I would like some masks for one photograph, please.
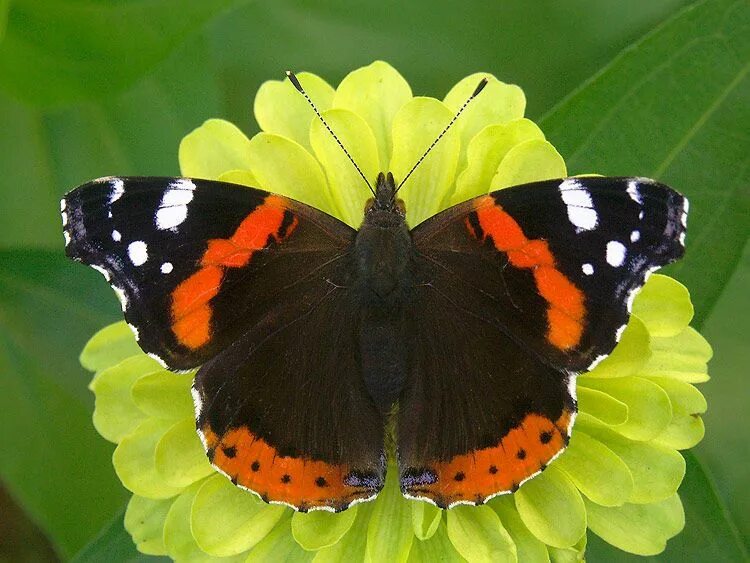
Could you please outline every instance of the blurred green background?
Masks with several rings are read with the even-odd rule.
[[[570,172],[650,176],[675,186],[692,200],[687,258],[667,271],[690,287],[696,309],[695,324],[715,347],[711,381],[701,387],[709,402],[706,439],[687,456],[688,472],[681,491],[687,514],[687,528],[657,560],[745,561],[750,527],[750,473],[748,469],[748,335],[750,331],[750,78],[750,4],[745,0],[567,0],[508,0],[500,2],[397,1],[79,0],[0,0],[0,469],[0,560],[142,560],[120,524],[126,495],[110,464],[112,445],[99,438],[90,421],[94,400],[87,388],[89,376],[76,362],[81,346],[96,329],[121,317],[117,300],[98,274],[64,259],[58,201],[62,193],[91,178],[112,174],[177,175],[177,145],[184,135],[210,117],[228,118],[250,135],[258,130],[252,114],[253,95],[262,81],[282,78],[285,68],[315,72],[335,86],[349,71],[380,58],[393,64],[412,85],[414,93],[442,97],[453,83],[474,71],[487,71],[526,90],[528,117],[536,120],[567,161]],[[633,560],[592,537],[588,555],[591,561]]]

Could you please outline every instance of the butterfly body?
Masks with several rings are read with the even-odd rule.
[[[496,495],[513,491],[555,459],[567,446],[577,410],[575,376],[594,367],[611,352],[625,329],[633,298],[651,271],[683,255],[688,201],[669,187],[640,178],[567,178],[514,187],[470,199],[410,228],[392,176],[381,174],[359,230],[300,202],[262,190],[213,181],[178,178],[104,178],[76,188],[61,202],[67,255],[101,270],[120,297],[125,315],[143,349],[174,371],[198,368],[193,387],[197,430],[211,463],[237,485],[298,510],[338,510],[375,497],[386,482],[385,431],[392,419],[402,493],[446,507],[481,503]]]

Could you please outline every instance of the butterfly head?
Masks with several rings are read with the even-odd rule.
[[[385,174],[381,172],[378,176],[375,189],[375,197],[368,200],[365,207],[365,215],[371,215],[374,213],[381,214],[384,212],[393,213],[405,218],[405,206],[403,200],[394,198],[397,189],[394,178],[391,172]]]

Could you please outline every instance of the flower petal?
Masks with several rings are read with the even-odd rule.
[[[376,139],[379,158],[379,171],[387,172],[393,168],[389,165],[393,151],[392,126],[396,113],[412,98],[412,92],[408,83],[392,66],[382,61],[376,61],[371,64],[351,72],[341,82],[335,92],[332,107],[347,109],[361,116],[368,124]]]
[[[437,528],[434,534],[427,540],[413,542],[409,555],[408,563],[432,563],[438,561],[442,563],[461,563],[466,561],[455,548],[448,537],[446,526],[441,523]]]
[[[552,463],[544,472],[525,483],[514,495],[516,507],[526,527],[541,541],[551,546],[563,548],[573,546],[586,531],[586,511],[580,494],[571,480]]]
[[[459,553],[469,561],[518,561],[515,544],[504,527],[497,513],[488,506],[465,506],[461,505],[453,508],[447,512],[447,532],[451,542]]]
[[[627,502],[641,504],[662,501],[676,492],[685,474],[685,460],[676,450],[658,445],[653,442],[640,442],[627,439],[582,413],[579,417],[577,423],[582,431],[600,441],[616,454],[628,466],[633,478],[633,490]]]
[[[513,147],[528,140],[537,139],[544,140],[544,135],[537,125],[527,119],[518,119],[505,124],[489,125],[470,138],[466,148],[462,142],[462,153],[465,149],[465,164],[459,164],[460,173],[457,178],[455,190],[449,197],[446,205],[454,205],[469,199],[489,192],[492,180],[495,175],[502,160]]]
[[[282,561],[287,563],[312,561],[316,554],[306,551],[297,543],[292,535],[291,524],[291,518],[284,517],[274,528],[269,534],[253,547],[244,563],[265,563],[269,561]]]
[[[166,555],[166,550],[163,539],[164,524],[168,512],[172,504],[172,499],[158,500],[133,495],[128,503],[124,519],[124,528],[131,536],[138,550],[142,553],[150,555]]]
[[[645,324],[653,336],[664,337],[675,336],[684,330],[688,325],[693,316],[694,311],[687,288],[671,277],[658,274],[653,274],[633,302],[633,314],[637,315]]]
[[[525,109],[526,100],[523,90],[516,85],[503,83],[490,74],[479,72],[466,77],[457,83],[444,98],[444,102],[455,114],[474,91],[482,78],[487,78],[488,82],[482,92],[469,104],[456,125],[461,130],[461,153],[459,159],[459,170],[463,170],[466,164],[466,148],[473,137],[487,125],[496,124],[503,124],[513,120],[523,118]]]
[[[555,148],[548,141],[537,139],[533,139],[523,142],[512,148],[503,159],[498,167],[497,171],[491,182],[490,191],[494,191],[503,188],[526,183],[565,177],[567,173],[565,162]]]
[[[374,502],[374,506],[367,529],[367,536],[366,557],[372,561],[406,561],[414,536],[411,518],[411,510],[401,494],[398,484],[399,469],[394,465],[390,465],[387,470],[386,483]]]
[[[425,540],[430,538],[436,531],[441,522],[442,515],[443,511],[437,507],[426,502],[409,502],[411,508],[413,531],[418,540]]]
[[[611,426],[623,424],[627,421],[628,415],[628,406],[624,403],[616,399],[609,394],[582,386],[578,386],[577,391],[577,398],[579,411],[584,412],[606,424]]]
[[[156,445],[168,429],[173,425],[173,421],[160,419],[147,418],[131,433],[122,439],[113,454],[113,464],[118,477],[125,487],[137,495],[155,499],[160,499],[172,497],[180,493],[182,488],[173,486],[166,482],[155,467],[155,453]]]
[[[357,228],[362,224],[365,203],[372,195],[364,181],[335,140],[320,121],[315,121],[310,128],[310,139],[315,155],[322,165],[330,185],[332,197],[339,215],[352,227]],[[377,143],[371,129],[360,116],[348,110],[340,109],[333,109],[324,113],[325,119],[347,149],[367,179],[373,186],[379,170]]]
[[[192,505],[190,522],[193,536],[202,550],[211,555],[220,556],[234,555],[250,549],[265,537],[288,511],[285,507],[266,504],[251,493],[234,486],[226,477],[218,474],[207,479],[198,491]]]
[[[649,504],[627,504],[621,507],[605,508],[587,500],[586,505],[589,516],[589,526],[594,533],[619,549],[640,555],[655,555],[660,553],[666,548],[666,541],[681,531],[685,523],[684,511],[678,495],[674,494],[661,502]]]
[[[518,561],[523,563],[530,562],[545,562],[549,561],[547,546],[533,535],[524,524],[515,506],[513,499],[510,495],[505,495],[494,499],[488,504],[496,511],[500,518],[503,525],[510,535],[516,547]]]
[[[708,381],[707,364],[713,354],[711,347],[702,335],[690,326],[673,337],[652,337],[651,342],[652,356],[643,368],[642,373],[649,376],[669,377],[690,383],[698,383]]]
[[[298,544],[305,550],[315,551],[335,544],[347,533],[354,523],[359,506],[355,506],[340,513],[332,513],[320,511],[316,511],[305,514],[297,512],[292,516],[291,527],[291,533]]]
[[[136,381],[145,375],[163,372],[163,368],[152,359],[141,354],[124,360],[116,365],[98,373],[89,386],[95,395],[95,409],[93,415],[93,422],[96,429],[105,439],[117,443],[133,431],[145,418],[145,414],[138,408],[131,395],[131,388]]]
[[[409,178],[399,194],[406,204],[407,222],[413,227],[440,210],[442,201],[446,198],[453,183],[457,164],[460,145],[460,136],[458,131],[451,129],[434,147],[430,153]],[[391,168],[397,183],[401,182],[423,154],[452,118],[452,111],[441,102],[433,98],[417,97],[406,103],[393,119],[393,157],[391,163]]]
[[[304,97],[292,84],[288,79],[266,81],[259,88],[254,101],[254,113],[256,120],[263,131],[280,135],[288,138],[298,143],[309,150],[310,144],[308,132],[311,123],[318,119]],[[318,109],[322,112],[330,108],[334,94],[334,89],[324,80],[316,75],[306,72],[302,72],[296,75],[299,81]]]
[[[218,176],[219,181],[227,182],[252,187],[258,187],[259,183],[250,170],[241,170],[231,170],[223,173]]]
[[[688,383],[668,378],[656,378],[649,379],[660,386],[668,395],[672,404],[673,416],[672,420],[665,430],[654,439],[656,443],[679,450],[691,448],[701,441],[705,433],[705,427],[702,419],[699,415],[707,411],[707,401],[700,391]]]
[[[252,172],[262,189],[300,201],[330,214],[335,214],[328,186],[319,163],[304,147],[289,139],[271,133],[260,133],[252,138],[248,151]]]
[[[621,337],[620,341],[610,355],[606,358],[587,375],[585,380],[592,378],[619,378],[633,375],[641,371],[651,355],[650,346],[650,337],[645,324],[633,314]]]
[[[668,395],[657,385],[646,379],[639,377],[627,377],[614,379],[579,378],[579,385],[594,389],[610,395],[628,406],[628,420],[623,424],[611,427],[617,432],[628,438],[643,441],[652,439],[662,432],[672,419],[672,410]]]
[[[197,561],[201,556],[207,558],[209,557],[199,548],[192,535],[190,527],[190,513],[193,501],[198,490],[202,486],[203,482],[197,482],[182,492],[177,498],[173,500],[165,519],[163,536],[167,553],[173,560],[184,561]]]
[[[186,487],[214,472],[206,456],[202,445],[198,437],[194,417],[188,418],[174,424],[157,443],[155,453],[155,468],[167,483],[176,487]]]
[[[166,418],[181,419],[193,414],[193,404],[190,390],[193,379],[193,374],[177,374],[163,369],[156,372],[144,375],[133,384],[131,392],[133,400],[140,410],[149,416],[157,418]]]
[[[556,467],[565,473],[582,493],[595,502],[604,506],[619,506],[628,501],[634,486],[633,478],[626,464],[611,450],[605,445],[582,432],[574,432],[571,438],[569,446],[556,462]]]
[[[374,508],[374,502],[367,502],[358,506],[357,516],[350,530],[335,544],[329,547],[319,550],[316,554],[314,560],[317,563],[336,563],[347,560],[354,561],[366,561],[367,528]]]
[[[250,162],[248,158],[249,140],[239,128],[230,122],[220,119],[209,119],[182,139],[179,148],[179,159],[180,169],[183,176],[208,179],[217,179],[219,175],[229,170],[250,168]]]
[[[80,355],[79,360],[82,366],[89,371],[97,372],[117,364],[125,359],[142,353],[135,339],[132,331],[125,321],[121,321],[102,328],[89,339]]]

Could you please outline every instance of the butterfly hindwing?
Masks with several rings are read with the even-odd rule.
[[[330,216],[301,203],[260,190],[220,182],[179,178],[107,178],[87,184],[69,193],[62,203],[67,255],[101,270],[120,297],[125,315],[143,349],[173,369],[190,369],[202,364],[194,384],[197,425],[212,463],[236,482],[273,502],[282,502],[300,509],[340,510],[355,501],[374,496],[383,485],[383,420],[362,388],[356,339],[358,311],[349,291],[352,272],[350,252],[356,231]]]
[[[399,411],[399,442],[402,488],[407,495],[426,498],[447,506],[457,502],[481,502],[495,494],[510,491],[539,470],[565,447],[576,411],[574,375],[591,368],[613,350],[627,322],[633,297],[650,272],[682,256],[688,201],[668,187],[643,179],[586,177],[542,182],[503,190],[462,203],[422,223],[412,231],[420,280],[416,298],[418,323],[414,327],[416,345]]]

